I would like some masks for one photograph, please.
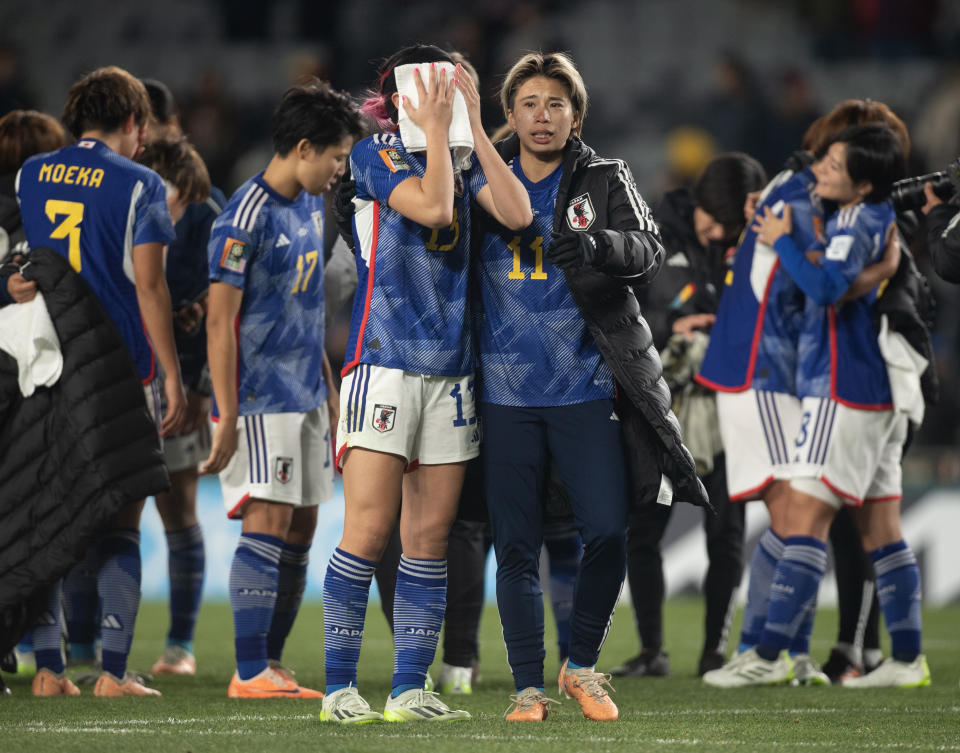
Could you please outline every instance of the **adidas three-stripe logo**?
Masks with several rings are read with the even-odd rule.
[[[772,671],[772,667],[760,666],[753,666],[738,671],[737,675],[749,680],[756,680],[761,679]]]

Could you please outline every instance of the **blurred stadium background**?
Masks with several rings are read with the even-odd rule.
[[[664,190],[691,180],[716,151],[742,150],[758,158],[772,175],[799,141],[808,124],[838,101],[852,96],[884,101],[907,122],[913,140],[912,175],[941,169],[960,153],[960,3],[955,0],[737,0],[488,0],[469,12],[464,3],[382,0],[175,0],[117,3],[110,0],[0,0],[0,113],[27,106],[59,115],[67,88],[78,76],[100,65],[117,64],[140,76],[165,80],[179,100],[183,127],[206,160],[215,183],[228,194],[269,158],[268,117],[283,88],[305,74],[315,74],[360,97],[374,77],[375,62],[405,44],[422,40],[462,51],[478,68],[487,102],[484,121],[490,131],[503,120],[496,94],[502,76],[517,56],[530,49],[570,51],[585,77],[591,100],[583,137],[600,152],[626,159],[647,202],[655,208]],[[960,299],[955,288],[935,278],[920,249],[918,256],[938,299],[935,345],[943,393],[905,460],[905,532],[922,562],[929,606],[960,600],[960,550],[953,543],[960,526],[960,377]],[[696,510],[680,510],[668,530],[667,579],[670,593],[698,587],[706,563]],[[210,562],[228,562],[240,527],[223,519],[216,483],[205,479],[200,502]],[[165,544],[154,512],[144,522],[144,591],[147,598],[166,598]],[[337,537],[342,518],[342,494],[327,506],[312,565],[320,568]],[[225,598],[226,568],[209,568],[207,597]],[[751,510],[751,534],[758,532],[763,511]],[[832,601],[828,577],[821,601]],[[322,581],[322,572],[313,572],[313,590]]]

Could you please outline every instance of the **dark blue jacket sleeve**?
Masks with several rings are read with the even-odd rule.
[[[838,269],[820,267],[810,262],[789,235],[782,235],[773,246],[777,253],[784,268],[801,290],[818,305],[825,306],[837,302],[851,285],[842,275]]]

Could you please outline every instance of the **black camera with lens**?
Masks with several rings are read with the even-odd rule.
[[[960,195],[960,156],[948,165],[946,169],[932,173],[904,179],[894,183],[891,192],[891,199],[897,211],[919,210],[926,202],[924,191],[924,183],[931,183],[934,192],[942,201],[948,201],[955,196]]]

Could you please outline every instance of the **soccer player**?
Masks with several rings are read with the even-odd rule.
[[[354,303],[342,388],[338,459],[342,464],[346,505],[344,534],[329,563],[324,586],[326,685],[322,719],[345,724],[374,721],[454,720],[470,717],[466,711],[452,710],[424,689],[425,675],[434,657],[445,609],[447,536],[456,512],[466,461],[478,454],[479,434],[474,407],[473,355],[467,301],[471,207],[473,198],[508,227],[521,228],[531,223],[530,202],[521,184],[501,160],[481,127],[479,96],[471,78],[460,68],[454,69],[455,84],[466,100],[475,149],[469,164],[453,163],[447,134],[453,117],[454,84],[445,73],[452,65],[449,55],[436,47],[420,45],[397,51],[381,68],[378,92],[365,106],[390,131],[396,131],[400,106],[426,136],[425,154],[408,150],[396,132],[379,133],[358,143],[351,156],[351,171],[356,183],[355,245],[359,284]],[[400,530],[403,551],[397,576],[394,606],[395,661],[391,695],[381,716],[357,692],[357,670],[370,582],[396,519],[402,495]],[[420,103],[401,102],[394,69],[403,64],[418,65],[413,77]]]
[[[599,721],[614,721],[620,713],[605,689],[609,678],[594,668],[625,573],[627,512],[631,492],[628,465],[638,472],[644,493],[657,494],[662,472],[648,451],[660,454],[679,496],[705,504],[705,494],[681,440],[669,407],[669,393],[657,385],[661,369],[632,287],[650,281],[665,256],[656,225],[624,162],[600,157],[578,138],[587,109],[587,94],[580,74],[566,55],[531,53],[515,62],[500,91],[503,110],[515,134],[497,147],[528,193],[534,213],[534,224],[518,232],[484,216],[482,248],[477,264],[479,296],[477,334],[481,383],[480,412],[486,442],[482,459],[497,564],[497,600],[516,691],[508,721],[544,721],[551,701],[544,692],[544,611],[538,565],[543,536],[541,506],[551,460],[565,488],[584,547],[574,591],[568,660],[563,663],[557,682],[562,692],[577,700],[585,717]],[[640,408],[661,420],[659,431],[631,412]],[[615,407],[615,379],[627,398]]]
[[[790,494],[788,482],[792,455],[790,444],[800,427],[801,412],[796,393],[797,342],[803,303],[802,292],[784,271],[773,248],[757,240],[754,228],[746,229],[726,279],[704,360],[696,381],[717,391],[717,409],[725,455],[728,492],[733,503],[762,499],[770,515],[770,524],[753,553],[738,652],[742,653],[757,644],[765,620],[772,580],[783,546]],[[793,217],[792,234],[796,244],[805,250],[822,249],[823,207],[814,190],[816,183],[808,157],[847,125],[866,122],[888,122],[906,137],[906,128],[884,103],[845,100],[811,125],[804,137],[803,152],[790,160],[789,167],[776,176],[762,193],[756,211],[789,203]],[[809,656],[809,637],[813,623],[812,610],[804,619],[791,648],[798,682],[823,685],[830,681]],[[847,296],[863,295],[895,272],[899,254],[887,254],[862,272]]]
[[[94,290],[123,337],[144,384],[147,406],[160,421],[156,360],[171,378],[163,385],[168,407],[159,425],[161,437],[177,432],[183,420],[185,403],[173,339],[169,292],[163,274],[163,248],[174,236],[162,180],[154,172],[131,161],[141,147],[150,105],[142,83],[121,68],[109,67],[94,70],[71,87],[61,120],[79,141],[56,152],[35,156],[25,163],[18,177],[18,194],[29,246],[49,246],[63,255]],[[144,500],[121,509],[90,559],[96,577],[102,623],[102,670],[93,689],[96,696],[159,695],[125,672],[140,596],[139,522]],[[43,668],[58,678],[64,669],[59,657]]]
[[[202,324],[207,286],[207,246],[210,228],[225,201],[218,189],[212,189],[205,165],[193,146],[175,129],[162,130],[151,127],[145,148],[137,160],[159,173],[167,185],[167,201],[177,236],[167,249],[166,274],[174,306],[175,340],[187,397],[187,417],[182,432],[164,441],[164,456],[171,478],[171,490],[156,495],[156,502],[167,538],[171,621],[163,654],[154,664],[151,671],[155,674],[195,674],[196,664],[193,649],[193,637],[202,591],[205,561],[203,535],[197,519],[196,504],[199,464],[209,452],[209,379],[206,368],[204,328]],[[159,114],[154,94],[159,83],[146,81],[154,115]]]
[[[347,95],[315,80],[287,90],[273,115],[270,127],[275,153],[264,171],[247,180],[233,195],[212,228],[209,249],[208,357],[215,398],[215,428],[210,456],[200,469],[204,473],[218,473],[228,517],[242,519],[242,531],[232,562],[229,588],[234,620],[237,669],[228,686],[232,698],[321,698],[323,693],[300,686],[281,662],[282,647],[298,612],[305,584],[309,550],[317,521],[317,505],[333,496],[332,417],[335,421],[338,399],[324,351],[323,255],[322,246],[323,199],[320,195],[340,177],[360,126],[359,114]]]
[[[883,125],[870,124],[846,128],[819,153],[814,169],[817,196],[839,207],[827,223],[825,254],[813,264],[791,237],[791,209],[785,206],[780,217],[769,207],[755,219],[758,238],[775,250],[783,267],[806,295],[798,340],[797,393],[803,404],[800,428],[793,447],[795,468],[790,484],[790,510],[785,529],[784,550],[775,570],[766,620],[757,645],[703,679],[717,688],[776,683],[791,679],[791,661],[785,653],[806,611],[813,607],[826,564],[826,540],[833,517],[845,504],[853,510],[865,546],[874,564],[881,607],[892,643],[892,656],[867,675],[843,680],[844,687],[918,687],[930,684],[930,671],[921,649],[921,607],[920,578],[916,558],[902,537],[899,513],[901,494],[901,455],[908,428],[908,415],[894,406],[889,378],[872,319],[871,305],[877,296],[876,290],[848,301],[842,298],[865,265],[879,257],[896,221],[889,197],[891,186],[905,171],[904,143],[892,130]]]

